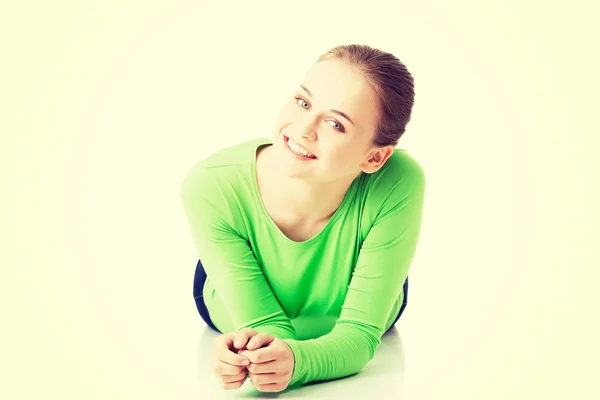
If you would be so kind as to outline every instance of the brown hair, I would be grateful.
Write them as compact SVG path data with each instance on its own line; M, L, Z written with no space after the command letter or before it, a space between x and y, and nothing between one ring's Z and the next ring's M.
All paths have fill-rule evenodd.
M373 139L373 145L384 147L390 145L396 146L400 138L406 130L406 126L410 120L415 95L414 88L414 79L405 66L398 58L391 54L367 45L351 44L337 46L323 54L318 58L317 62L329 60L339 60L347 62L357 67L376 94L379 100L376 132Z

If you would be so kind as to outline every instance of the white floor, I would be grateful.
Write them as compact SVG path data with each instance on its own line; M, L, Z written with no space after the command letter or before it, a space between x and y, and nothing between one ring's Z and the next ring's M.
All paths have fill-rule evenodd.
M98 252L78 259L75 252L64 263L53 262L54 268L43 267L35 276L25 267L12 270L4 312L0 355L2 374L0 399L122 400L199 400L256 398L463 400L505 400L596 399L588 388L597 391L591 383L597 375L597 307L588 295L597 281L591 281L576 292L568 289L574 276L562 277L561 285L555 288L532 268L512 269L470 268L467 273L455 269L448 271L439 262L429 269L415 269L411 275L408 306L393 330L386 334L372 361L359 374L337 380L309 385L277 394L257 392L248 380L239 390L225 391L216 383L207 355L216 332L209 330L195 308L192 295L193 262L156 259L153 253L129 256ZM44 265L40 258L33 264Z

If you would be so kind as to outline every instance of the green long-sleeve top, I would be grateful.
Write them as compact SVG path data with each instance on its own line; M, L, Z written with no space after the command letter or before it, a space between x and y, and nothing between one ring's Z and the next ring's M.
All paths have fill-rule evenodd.
M381 169L372 174L362 173L352 182L340 206L319 234L303 242L293 241L282 232L270 217L261 199L256 180L256 152L262 145L272 145L272 139L258 138L216 152L195 164L183 179L180 193L199 258L207 274L203 296L212 321L222 334L250 327L259 332L266 332L286 342L293 352L295 360L294 372L289 385L339 378L359 372L373 357L383 334L391 325L398 313L403 301L403 285L416 250L421 224L425 190L425 175L419 164L406 150L397 148Z

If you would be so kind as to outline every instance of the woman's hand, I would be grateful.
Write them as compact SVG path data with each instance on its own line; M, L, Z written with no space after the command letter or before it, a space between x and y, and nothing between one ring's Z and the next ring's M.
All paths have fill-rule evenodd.
M210 354L214 371L221 386L226 390L231 390L240 388L247 378L247 371L246 367L249 363L249 359L238 354L238 349L244 348L248 340L255 335L257 335L256 331L250 328L246 328L239 331L233 332L217 336L214 341Z
M248 376L256 389L262 392L279 392L285 390L288 386L294 371L295 359L292 350L284 341L266 333L262 332L252 337L247 346L247 350L240 351L237 353L249 359L250 363L246 368L248 372Z

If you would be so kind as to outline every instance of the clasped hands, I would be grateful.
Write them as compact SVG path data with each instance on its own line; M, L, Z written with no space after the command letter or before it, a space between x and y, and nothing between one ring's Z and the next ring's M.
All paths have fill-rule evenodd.
M262 392L279 392L285 390L288 386L294 370L295 361L293 353L289 345L282 340L274 337L268 333L258 332L251 328L245 328L240 331L233 332L220 335L215 338L211 352L212 365L218 381L225 390L231 390L240 388L248 377L256 389Z

